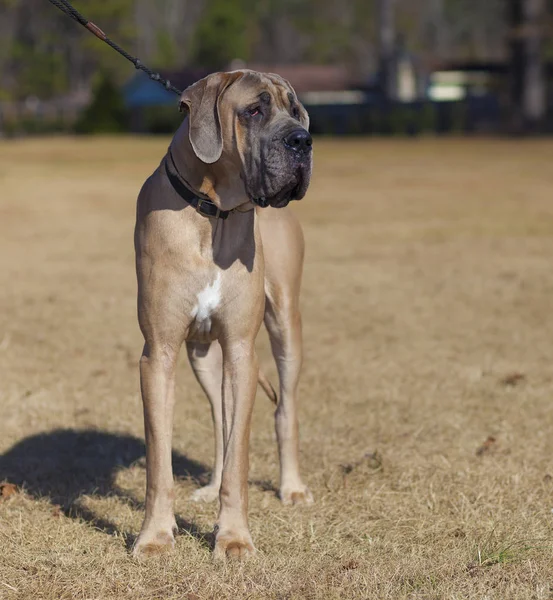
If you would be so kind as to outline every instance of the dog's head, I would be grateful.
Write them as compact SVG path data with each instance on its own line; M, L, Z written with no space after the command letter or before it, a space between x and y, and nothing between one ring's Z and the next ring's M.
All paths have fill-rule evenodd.
M183 92L180 102L181 109L188 110L189 121L188 125L189 139L193 150L198 159L207 164L220 163L227 176L232 173L241 178L246 192L251 201L260 206L271 206L279 208L287 205L291 200L303 198L309 185L312 167L312 139L308 131L309 118L290 84L278 75L245 70L226 73L215 73L195 83Z

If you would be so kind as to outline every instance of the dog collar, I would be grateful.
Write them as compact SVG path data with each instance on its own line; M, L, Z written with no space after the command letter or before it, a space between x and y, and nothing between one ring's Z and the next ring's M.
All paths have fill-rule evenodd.
M174 172L169 168L169 161L166 157L165 164L166 173L171 184L175 191L189 204L195 208L197 212L204 216L218 218L225 220L233 210L226 211L220 210L210 199L198 197L188 186L178 172L170 148L168 153Z

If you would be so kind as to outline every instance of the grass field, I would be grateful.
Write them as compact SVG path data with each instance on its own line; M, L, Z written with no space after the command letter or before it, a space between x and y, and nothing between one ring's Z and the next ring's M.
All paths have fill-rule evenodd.
M315 140L315 174L308 197L296 206L308 241L303 296L305 362L301 386L302 469L317 501L312 507L282 507L275 495L278 471L272 407L260 392L255 410L251 444L250 525L260 555L249 563L213 565L208 546L217 506L189 503L189 496L208 475L212 459L212 434L208 405L182 356L179 373L174 439L177 511L180 529L174 554L139 564L128 553L141 524L145 483L143 428L137 365L142 343L135 316L135 281L132 236L135 198L141 184L163 155L168 139L60 139L0 142L0 480L17 486L4 485L0 498L0 599L234 599L553 599L553 180L553 141L428 140ZM258 341L262 367L277 381L264 332Z

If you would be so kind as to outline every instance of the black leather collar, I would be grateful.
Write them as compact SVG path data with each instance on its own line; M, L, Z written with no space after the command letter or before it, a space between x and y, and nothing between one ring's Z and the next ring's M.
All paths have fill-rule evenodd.
M200 198L190 189L178 172L170 148L167 156L165 160L165 167L168 178L175 191L189 204L195 208L197 212L204 216L218 218L225 220L232 211L224 211L219 209L212 201L207 198ZM172 170L169 166L169 162L171 162Z

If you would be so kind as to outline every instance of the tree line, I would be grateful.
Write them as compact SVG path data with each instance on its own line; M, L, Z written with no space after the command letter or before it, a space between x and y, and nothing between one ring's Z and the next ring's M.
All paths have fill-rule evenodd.
M175 69L186 66L215 70L227 68L234 58L269 66L290 63L339 64L348 66L354 80L367 82L376 76L383 96L393 98L394 69L399 55L407 53L426 70L448 61L502 61L509 66L510 127L515 130L539 128L548 110L546 59L553 59L553 0L339 0L167 0L74 0L75 7L127 50L154 69ZM92 88L108 79L118 87L132 76L128 63L45 0L0 0L0 101L21 101L32 97L44 100L61 97L88 98Z
M368 78L378 68L380 47L379 0L204 0L74 0L75 7L124 47L155 68L174 68L189 65L220 69L236 58L266 64L304 62L323 64L344 63L358 76ZM57 95L87 90L99 72L108 72L121 82L129 77L129 65L45 0L0 0L0 99L19 100L31 95L44 99ZM505 38L508 22L503 0L388 0L393 6L397 44L421 60L447 60L467 58L496 59L505 55Z

